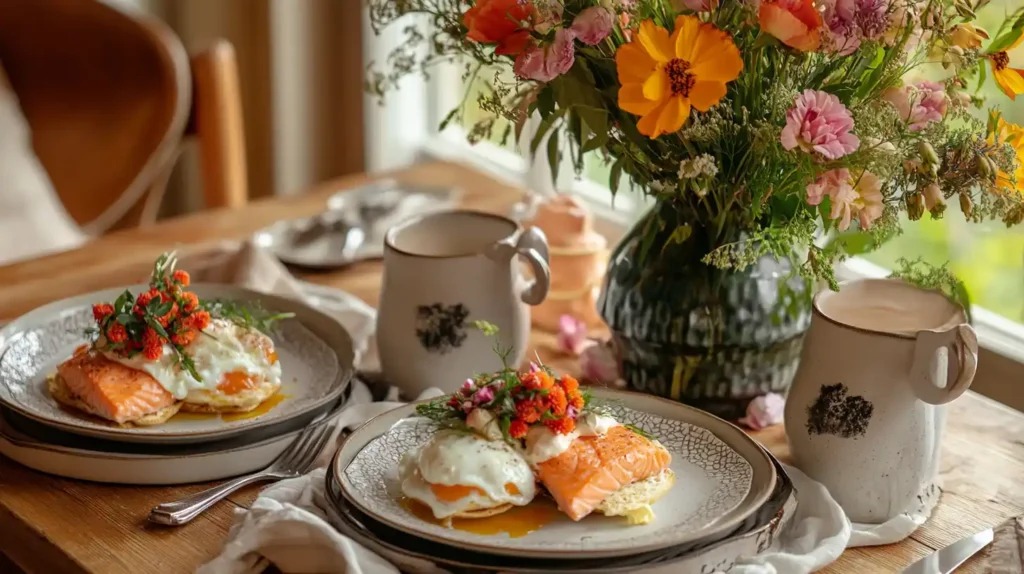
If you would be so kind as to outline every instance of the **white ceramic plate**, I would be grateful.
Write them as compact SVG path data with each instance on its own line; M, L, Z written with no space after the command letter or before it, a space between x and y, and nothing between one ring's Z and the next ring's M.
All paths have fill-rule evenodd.
M126 288L111 289L70 298L37 309L5 325L0 331L0 403L22 415L67 432L125 442L166 443L196 443L224 439L287 420L309 423L317 409L336 401L348 385L353 371L353 345L348 333L336 320L302 302L252 291L238 286L197 284L192 288L202 299L223 298L241 301L260 301L268 310L295 313L295 317L281 322L272 336L283 369L281 392L286 398L268 412L255 417L226 420L219 417L174 417L165 424L149 427L123 428L59 405L48 393L45 381L59 363L70 357L76 347L86 342L83 331L93 324L91 304L112 300ZM133 293L146 291L146 285L128 286Z
M675 402L636 393L595 388L595 397L614 401L613 414L620 422L633 424L653 434L670 451L677 484L653 506L657 519L643 526L627 526L623 518L591 515L576 523L564 516L523 537L511 538L506 535L483 536L423 521L409 513L400 503L401 494L396 467L402 454L430 439L436 427L431 421L414 416L415 405L395 409L370 421L346 439L334 463L345 498L366 515L393 528L442 543L491 554L545 558L568 558L629 555L683 544L733 527L767 501L776 481L775 467L760 447L737 427L710 415ZM756 496L747 496L754 489Z
M768 501L736 528L719 537L711 537L665 550L617 558L566 560L555 562L519 557L515 558L478 553L435 543L414 537L374 522L359 513L344 499L332 465L325 474L325 507L330 523L343 534L384 557L403 570L417 571L422 564L429 563L442 567L453 574L492 574L512 571L530 574L544 574L569 571L615 574L677 574L681 572L720 572L729 570L739 558L757 555L776 547L777 534L785 529L795 512L797 503L792 483L775 461L778 479Z
M290 445L307 424L293 421L253 431L245 436L194 445L152 445L114 442L62 432L18 415L0 407L0 453L34 470L69 478L106 483L138 485L172 485L213 481L254 472L265 468ZM315 412L312 425L323 424L345 406L342 399L332 408L330 404Z

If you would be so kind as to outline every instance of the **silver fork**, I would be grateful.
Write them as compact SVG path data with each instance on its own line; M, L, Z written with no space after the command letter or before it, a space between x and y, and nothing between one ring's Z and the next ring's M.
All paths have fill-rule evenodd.
M298 477L306 471L323 449L331 434L334 425L322 424L306 428L280 456L265 470L235 479L218 486L199 492L174 502L164 503L154 507L149 515L149 520L162 525L175 526L186 524L221 500L245 485L262 481L288 479Z

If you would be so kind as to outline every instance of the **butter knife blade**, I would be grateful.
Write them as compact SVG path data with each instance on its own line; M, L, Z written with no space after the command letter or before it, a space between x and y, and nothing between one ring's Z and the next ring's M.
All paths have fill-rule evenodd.
M972 556L993 541L993 530L989 528L936 551L914 563L903 571L902 574L950 574Z

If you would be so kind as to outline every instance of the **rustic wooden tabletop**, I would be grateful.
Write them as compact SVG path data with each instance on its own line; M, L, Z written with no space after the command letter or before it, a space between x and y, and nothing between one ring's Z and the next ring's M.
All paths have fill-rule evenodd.
M144 572L191 572L218 552L233 521L233 510L250 505L259 487L243 490L186 526L173 529L150 526L145 518L154 505L178 498L210 486L134 487L104 485L64 479L35 472L0 456L0 572L17 567L25 571L110 574ZM898 544L848 550L824 572L844 573L895 572L924 555L1024 511L1024 491L1019 482L1024 473L1024 414L970 392L950 405L941 469L944 493L931 519L909 538ZM276 220L312 215L323 209L330 194L367 182L367 175L329 181L302 195L258 201L238 210L214 210L104 237L76 250L0 268L0 320L13 318L44 303L92 290L130 283L145 277L156 255L172 247L184 253L204 249L213 241L244 238ZM398 179L423 184L461 187L465 205L481 210L506 212L520 192L460 165L437 163L417 166L395 174ZM380 264L371 261L336 272L298 273L305 280L347 290L375 306L380 283ZM576 370L573 360L558 354L551 334L534 333L530 343L545 360L562 370ZM752 434L785 462L790 457L781 425ZM980 561L974 558L959 571L983 572Z

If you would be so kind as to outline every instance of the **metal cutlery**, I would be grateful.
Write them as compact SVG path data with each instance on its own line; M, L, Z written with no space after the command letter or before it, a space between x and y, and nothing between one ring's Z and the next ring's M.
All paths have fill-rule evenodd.
M968 559L993 541L994 534L992 528L988 528L971 536L956 542L944 548L938 550L914 563L901 572L904 574L951 574Z
M334 429L333 424L319 424L305 429L295 440L267 469L250 475L244 476L173 502L164 503L154 507L149 515L149 520L162 525L177 526L188 523L200 514L242 487L255 482L295 478L306 472L326 445Z

